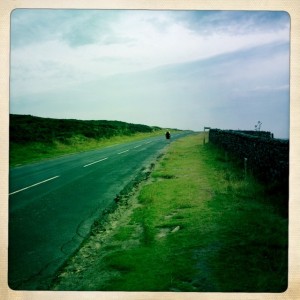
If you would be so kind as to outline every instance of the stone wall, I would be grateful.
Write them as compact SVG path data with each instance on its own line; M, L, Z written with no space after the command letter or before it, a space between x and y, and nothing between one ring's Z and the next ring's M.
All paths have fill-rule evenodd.
M266 131L256 131L252 130L254 131L248 130L238 130L236 131L232 130L228 130L232 132L243 133L249 135L265 138L272 138L274 137L273 133Z
M247 159L247 167L255 176L264 181L272 183L288 183L289 169L289 140L272 139L273 135L269 132L259 131L236 131L230 130L210 129L209 134L209 142L210 142L224 149L226 152L231 153L238 159L241 164Z

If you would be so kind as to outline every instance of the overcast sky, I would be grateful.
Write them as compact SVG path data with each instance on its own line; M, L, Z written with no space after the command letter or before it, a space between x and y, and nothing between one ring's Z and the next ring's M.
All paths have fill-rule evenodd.
M289 66L290 18L286 12L208 11L87 10L57 10L19 9L12 12L11 20L11 62L10 85L10 113L29 114L42 117L116 120L172 128L202 130L204 126L225 129L244 129L253 130L258 121L262 122L262 130L271 131L279 138L289 138Z

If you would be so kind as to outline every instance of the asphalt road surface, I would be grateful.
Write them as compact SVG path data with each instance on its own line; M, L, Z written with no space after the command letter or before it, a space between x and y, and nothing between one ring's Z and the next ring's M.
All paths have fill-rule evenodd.
M63 263L78 247L89 232L94 220L113 202L115 197L130 181L134 179L142 167L149 165L169 143L190 133L184 132L173 136L169 142L163 137L150 138L140 141L127 143L87 152L70 155L43 162L10 169L9 180L9 222L8 281L10 288L17 290L46 290L54 274Z

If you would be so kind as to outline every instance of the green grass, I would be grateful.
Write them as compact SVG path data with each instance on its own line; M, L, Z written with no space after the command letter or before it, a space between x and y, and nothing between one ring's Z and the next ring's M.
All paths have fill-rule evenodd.
M56 289L102 290L115 291L178 291L211 292L283 292L287 286L287 266L288 220L278 203L288 202L287 194L279 193L277 197L285 197L285 199L275 199L273 194L249 175L245 180L243 171L236 166L234 160L209 144L202 145L203 135L197 134L177 141L171 144L167 153L156 167L152 175L152 181L143 187L138 198L138 203L132 210L130 217L124 221L121 216L118 225L113 229L111 239L105 242L98 252L94 249L95 261L88 267L89 271L80 273L80 277L72 273L66 280L62 278ZM111 274L103 281L103 274Z
M37 142L50 143L55 141L66 142L74 136L81 136L98 140L104 138L109 138L115 136L131 135L137 133L143 133L152 132L161 128L139 124L135 124L118 121L100 120L87 120L65 119L44 118L28 115L20 115L10 114L10 122L9 126L10 132L10 142L21 143Z
M108 138L96 139L90 138L80 135L76 135L69 138L63 142L55 141L50 143L42 142L32 142L24 144L12 142L10 143L9 160L10 166L16 166L40 161L64 155L70 154L102 148L121 143L139 140L144 138L156 136L165 134L163 130L158 130L150 133L138 133L127 136L115 136Z
M118 121L96 120L86 120L42 118L29 115L20 115L10 114L10 124L9 128L10 142L10 166L14 166L43 160L56 157L62 155L101 148L116 144L164 134L163 130L156 126L150 126L139 124L135 124Z

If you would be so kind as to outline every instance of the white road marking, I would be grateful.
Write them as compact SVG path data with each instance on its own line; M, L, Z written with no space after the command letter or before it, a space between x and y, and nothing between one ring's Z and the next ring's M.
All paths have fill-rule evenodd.
M129 151L130 150L126 150L124 151L123 151L117 154L122 154Z
M139 145L134 147L134 149L142 146L142 144Z
M109 158L107 157L102 159L101 159L88 164L83 166L83 167L87 167L94 164L98 163L107 159Z
M27 187L21 189L11 193L8 195L12 195L20 192L33 187L44 183L57 178L60 176L56 176L51 178L50 178L46 180L42 181Z

